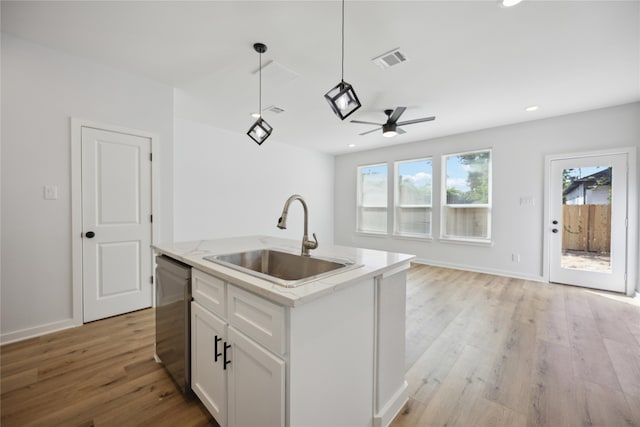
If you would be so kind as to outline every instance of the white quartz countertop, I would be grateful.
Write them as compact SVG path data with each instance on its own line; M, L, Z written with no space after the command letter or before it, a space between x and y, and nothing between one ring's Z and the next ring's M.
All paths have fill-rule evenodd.
M279 304L293 307L334 292L359 281L381 275L389 275L407 268L414 255L403 254L374 250L332 245L321 245L310 253L312 257L344 259L362 266L294 287L284 287L266 280L246 274L231 268L203 259L206 256L234 253L249 250L268 248L298 254L300 253L301 241L267 236L247 236L240 237L152 245L156 253L167 255L203 272L211 274L264 297Z

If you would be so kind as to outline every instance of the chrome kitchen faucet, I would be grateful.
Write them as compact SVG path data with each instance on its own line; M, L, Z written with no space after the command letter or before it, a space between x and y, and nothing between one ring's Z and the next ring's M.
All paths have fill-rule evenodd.
M286 229L286 221L290 204L295 200L299 200L303 206L304 214L304 229L303 233L301 255L304 256L310 256L309 250L318 248L318 242L315 232L313 235L314 241L309 240L308 235L308 209L305 201L303 197L297 194L295 194L288 198L284 205L282 214L278 221L277 227L281 229Z

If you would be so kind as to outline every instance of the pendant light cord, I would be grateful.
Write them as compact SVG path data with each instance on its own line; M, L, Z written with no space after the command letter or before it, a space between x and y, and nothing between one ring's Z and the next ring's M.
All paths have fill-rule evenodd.
M342 66L341 77L341 81L344 81L344 14L345 0L342 0L342 62L341 60Z
M261 117L261 58L262 52L259 52L259 106L258 113L260 119Z

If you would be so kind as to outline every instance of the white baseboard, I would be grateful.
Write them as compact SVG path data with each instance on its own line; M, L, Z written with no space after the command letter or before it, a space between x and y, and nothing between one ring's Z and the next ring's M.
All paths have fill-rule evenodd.
M68 319L66 320L60 321L25 329L20 330L3 334L0 335L0 345L2 345L37 337L46 334L78 326L74 323L73 319Z
M547 281L543 276L523 274L515 272L488 268L480 268L476 266L471 266L463 264L451 263L425 259L415 259L411 262L439 267L475 272L483 273L513 278L533 281L547 283Z
M387 427L393 420L408 401L408 382L405 380L402 387L400 387L394 395L378 413L374 415L373 424L374 427Z

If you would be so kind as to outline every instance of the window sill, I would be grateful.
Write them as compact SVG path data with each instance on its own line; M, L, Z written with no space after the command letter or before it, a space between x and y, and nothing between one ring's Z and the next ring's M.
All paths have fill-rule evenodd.
M421 235L399 234L393 234L391 237L395 239L409 240L420 241L434 241L433 236L429 235Z
M359 237L365 237L382 238L386 238L389 236L388 235L385 231L384 233L366 232L357 231L356 230L355 235Z
M465 245L485 247L494 247L494 242L490 240L462 239L464 238L453 238L441 237L439 241L446 244Z

